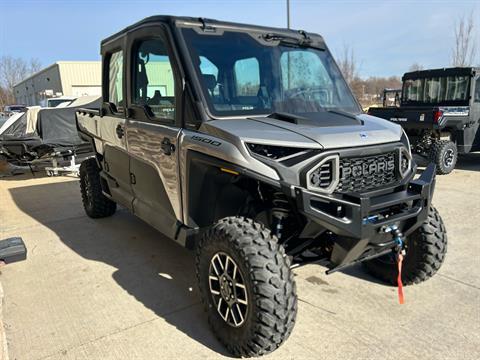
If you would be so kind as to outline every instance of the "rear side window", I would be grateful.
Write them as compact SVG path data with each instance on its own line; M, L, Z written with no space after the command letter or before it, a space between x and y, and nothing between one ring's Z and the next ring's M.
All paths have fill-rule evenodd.
M123 112L123 56L122 51L118 51L113 53L110 57L108 75L109 73L109 86L108 101L116 107L116 111Z
M474 101L480 103L480 77L478 77L476 81L475 86Z
M137 49L134 54L135 69L133 89L134 93L133 103L144 106L145 105L149 106L156 118L171 120L175 119L175 81L170 59L164 42L160 39L151 39L140 41L137 45Z
M234 69L236 84L236 90L237 96L254 96L256 97L260 87L260 74L259 63L257 59L252 57L235 61Z

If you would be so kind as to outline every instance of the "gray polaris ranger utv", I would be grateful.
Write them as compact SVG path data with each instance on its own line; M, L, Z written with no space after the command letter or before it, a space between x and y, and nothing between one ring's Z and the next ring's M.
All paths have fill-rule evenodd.
M405 130L412 144L412 152L424 157L435 163L437 167L437 174L449 174L455 167L457 160L457 154L466 154L476 151L480 151L480 68L461 67L457 68L432 69L405 73L403 77L403 85L399 106L389 107L375 108L371 107L368 111L369 115L375 116L399 123Z
M85 211L92 218L111 216L119 203L177 243L196 251L196 265L199 287L213 331L230 352L238 356L257 356L273 351L285 341L293 329L297 310L297 299L292 267L313 263L325 265L330 273L361 262L378 278L397 284L397 254L405 252L401 278L407 284L422 282L431 276L440 268L446 252L447 239L441 218L431 203L436 167L432 164L415 180L416 165L412 161L409 142L400 126L362 113L321 36L305 32L230 23L202 19L155 16L146 19L104 40L101 46L103 62L103 105L101 109L82 109L77 114L78 129L84 138L91 140L97 156L82 163L80 184Z

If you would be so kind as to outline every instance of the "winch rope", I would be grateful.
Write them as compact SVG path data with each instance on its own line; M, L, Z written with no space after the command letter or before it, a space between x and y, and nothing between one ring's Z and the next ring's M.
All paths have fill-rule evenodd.
M404 300L403 287L402 278L401 273L402 275L402 270L403 254L401 253L399 253L397 257L398 273L397 279L398 293L399 304L404 304Z

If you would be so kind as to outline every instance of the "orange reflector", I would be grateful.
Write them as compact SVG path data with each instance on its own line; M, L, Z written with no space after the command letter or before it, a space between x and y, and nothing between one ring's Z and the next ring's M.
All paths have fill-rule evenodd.
M233 170L228 169L224 168L220 168L221 171L224 172L229 173L235 175L239 175L239 173Z

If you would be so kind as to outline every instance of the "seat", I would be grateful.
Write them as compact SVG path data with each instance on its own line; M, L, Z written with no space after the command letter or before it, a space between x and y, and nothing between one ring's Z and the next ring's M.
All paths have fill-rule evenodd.
M147 104L150 105L159 105L161 104L162 96L160 90L155 90L154 95L154 96L147 101Z
M217 80L215 76L211 74L203 74L203 79L206 87L210 94L213 99L214 96L214 91L217 85Z

